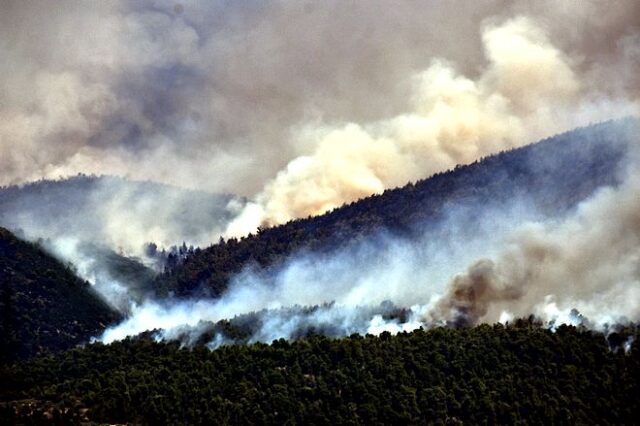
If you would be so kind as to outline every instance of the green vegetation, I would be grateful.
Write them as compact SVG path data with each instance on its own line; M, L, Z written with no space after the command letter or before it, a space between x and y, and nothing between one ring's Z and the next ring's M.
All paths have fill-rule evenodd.
M404 238L410 238L419 230L423 232L436 227L454 207L466 207L466 216L472 226L477 209L490 205L509 206L516 198L522 198L543 212L557 214L576 205L600 186L617 184L628 142L637 134L638 122L632 119L603 123L565 133L532 145L495 155L473 164L435 175L430 178L354 202L317 217L295 220L281 226L260 229L257 234L238 239L232 238L192 254L157 278L155 286L160 295L172 294L183 297L200 294L219 296L226 288L230 278L249 265L264 268L280 264L296 251L307 250L320 252L351 244L373 233L383 230Z
M618 327L607 335L571 326L561 326L555 331L544 329L531 318L508 325L483 325L473 328L420 330L391 337L390 333L334 339L314 334L325 332L314 328L301 330L296 341L224 346L212 352L203 345L182 349L180 343L157 343L152 332L109 345L95 344L77 347L121 317L95 295L88 283L76 277L72 268L47 255L39 245L22 241L0 227L0 424L73 424L97 422L163 424L634 424L640 416L640 346L637 326ZM463 167L344 206L322 216L293 221L282 226L260 229L256 235L224 241L203 250L184 247L160 255L167 263L166 271L158 277L134 259L127 259L97 245L85 248L104 260L105 274L138 283L131 290L141 298L150 293L179 296L220 295L234 274L251 265L268 272L294 252L336 250L382 230L411 240L418 230L435 228L453 206L465 206L471 225L476 206L490 204L507 205L511 199L525 196L536 208L556 214L573 207L600 186L617 184L626 144L638 123L630 120L601 124L569 133ZM261 311L202 325L200 344L222 334L231 341L246 342L260 324ZM406 313L400 308L382 306L382 314L399 319ZM319 307L287 307L281 313L313 310ZM94 179L80 176L70 182L82 186ZM29 188L37 193L49 184L41 183ZM15 195L14 187L0 190Z
M153 294L152 283L156 274L153 269L144 265L141 259L117 253L105 245L90 243L79 243L78 248L79 252L83 255L93 260L91 267L91 272L96 276L121 283L126 283L128 297L140 303L147 296ZM47 248L48 241L44 244Z
M341 340L317 336L293 342L278 340L272 344L234 345L211 351L201 346L191 350L143 339L130 339L106 346L97 344L5 367L0 372L0 405L5 421L37 422L47 416L62 421L132 422L146 424L573 424L634 424L640 416L640 347L636 341L627 353L617 346L611 348L602 334L561 325L555 333L537 326L533 321L521 320L510 326L484 325L469 329L436 329L376 337L355 335ZM630 327L608 341L621 344L639 333Z
M4 228L0 228L0 331L0 362L72 347L98 334L108 325L118 320L120 316L104 303L93 291L88 283L76 277L70 265L63 264L46 253L37 245L20 240Z

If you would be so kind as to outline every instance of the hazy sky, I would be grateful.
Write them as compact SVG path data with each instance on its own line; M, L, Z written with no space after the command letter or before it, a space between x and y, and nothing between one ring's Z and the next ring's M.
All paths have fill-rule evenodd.
M277 1L145 2L36 2L2 1L0 24L0 185L81 172L115 174L249 196L256 200L248 228L256 222L280 222L294 216L317 212L368 193L404 183L500 149L523 144L551 133L591 121L636 111L640 82L640 3L636 1L562 2L449 1L445 2L364 1L282 2Z

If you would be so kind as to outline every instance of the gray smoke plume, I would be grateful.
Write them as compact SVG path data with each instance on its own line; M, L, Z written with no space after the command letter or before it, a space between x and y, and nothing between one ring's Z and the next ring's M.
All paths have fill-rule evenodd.
M640 7L635 1L598 2L572 1L394 2L210 2L203 4L158 1L82 3L64 1L49 3L10 0L1 4L0 25L0 185L84 173L112 174L252 197L254 201L226 233L243 234L261 223L277 223L334 207L342 203L504 149L594 121L636 112L640 81L636 71L640 61L637 25Z
M532 313L548 318L549 314L568 313L574 308L588 318L599 323L614 322L622 316L637 321L640 317L640 216L640 175L635 163L622 187L616 188L603 188L591 199L581 204L575 215L559 222L528 223L520 227L505 241L504 248L497 256L480 260L471 265L466 272L454 278L446 293L426 318L474 324L480 322L495 322L502 316L525 316Z
M474 227L470 228L468 209L462 206L450 208L448 218L438 230L415 240L402 240L382 232L347 248L323 254L313 252L296 254L276 270L268 273L250 267L232 279L229 288L218 300L203 299L179 301L171 300L150 301L133 307L131 316L122 323L106 331L101 340L108 342L153 329L164 329L162 336L166 338L182 336L186 326L196 329L190 332L197 337L200 323L204 321L214 322L257 311L269 310L262 318L262 325L251 339L258 340L268 337L292 337L299 329L313 325L320 329L327 329L331 324L337 335L368 332L369 327L382 331L393 326L383 324L377 317L381 312L376 306L385 303L406 307L435 301L435 296L443 291L451 275L488 251L518 221L526 217L538 217L534 208L524 202L513 202L511 208L493 209L487 208L486 213L474 221ZM314 311L291 314L287 307L320 305L325 303L330 304ZM416 306L416 313L421 313L423 308Z
M612 324L640 320L640 267L640 180L637 138L634 134L620 184L602 186L572 209L559 215L549 216L536 211L535 206L525 199L513 199L503 205L448 206L450 217L417 240L405 240L382 233L350 247L329 253L299 253L272 274L250 268L235 277L226 293L218 300L152 302L136 306L132 316L119 325L106 331L101 339L107 342L161 327L160 338L195 341L210 327L205 324L265 310L259 314L259 327L253 329L248 341L268 341L278 337L293 338L310 329L341 336L357 333L395 332L437 325L463 326L509 320L534 315L551 326L563 323L584 324L603 329ZM403 319L385 317L385 304L409 309ZM227 341L221 333L211 343L212 348ZM321 305L318 309L305 311L295 307Z
M210 2L204 5L158 1L81 3L66 1L51 3L9 0L0 5L0 185L86 173L109 174L249 197L252 203L232 205L236 217L230 224L195 233L200 241L216 240L217 234L242 235L258 227L322 212L348 201L593 121L639 113L640 85L640 4L635 1L520 1L382 2ZM383 237L328 259L300 254L269 283L250 271L240 276L222 300L166 306L154 301L135 306L131 319L109 333L117 337L144 329L226 318L250 310L329 301L350 308L363 302L374 304L386 301L412 307L425 324L442 321L472 323L532 312L550 317L575 306L596 322L617 313L637 318L637 280L634 172L622 187L605 189L571 216L553 221L519 213L516 221L508 218L517 206L493 214L504 219L500 229L449 239L433 239L414 246ZM106 198L96 220L98 234L128 252L149 240L164 244L188 239L189 230L166 226L175 216L174 208L155 208L181 202L155 194L148 203L125 193ZM147 228L151 210L165 219Z

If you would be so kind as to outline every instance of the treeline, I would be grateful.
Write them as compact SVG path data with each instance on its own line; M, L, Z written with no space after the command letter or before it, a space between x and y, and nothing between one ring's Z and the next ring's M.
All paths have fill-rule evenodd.
M278 340L269 345L263 344L226 346L212 352L201 346L191 350L179 348L178 344L157 343L143 339L129 339L106 346L98 344L1 368L0 373L0 416L7 423L55 424L89 422L160 424L583 424L635 424L640 416L640 348L635 327L621 331L607 341L603 334L564 325L553 332L522 319L512 326L484 325L469 329L439 328L395 335L363 336L335 339L317 336L293 342Z
M317 217L295 220L281 226L259 229L256 234L242 238L220 239L219 243L190 255L156 279L155 287L160 295L174 294L183 297L199 294L218 296L225 290L231 276L250 265L264 268L281 263L291 254L302 249L314 251L332 250L355 242L381 230L406 238L434 227L455 208L466 208L464 215L472 227L479 210L491 206L508 206L517 198L525 199L544 213L557 214L576 205L600 186L617 184L628 144L637 133L638 122L635 118L603 123L565 133L528 146L488 157L481 161L413 183L345 205L333 211Z

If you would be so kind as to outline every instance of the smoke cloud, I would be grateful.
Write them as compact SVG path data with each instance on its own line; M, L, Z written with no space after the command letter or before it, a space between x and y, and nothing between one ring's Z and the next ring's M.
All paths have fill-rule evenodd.
M190 190L149 182L138 182L112 177L75 176L69 179L54 181L40 181L25 185L0 188L0 224L18 233L22 238L41 241L46 249L55 256L74 265L77 274L94 285L95 289L115 308L127 313L132 303L140 302L151 293L150 282L154 274L162 271L168 253L180 246L204 246L217 239L237 210L243 206L243 200L227 195Z
M206 5L168 2L104 2L96 6L63 1L53 4L19 1L4 2L0 16L0 72L0 185L84 173L111 174L251 197L255 200L226 233L243 234L261 224L281 223L291 218L324 211L342 203L504 149L594 121L636 111L640 82L636 73L640 60L637 46L639 6L636 2L495 2L360 3L211 2Z
M528 18L518 17L498 24L485 26L482 32L483 46L488 63L474 81L458 73L452 64L437 59L424 71L414 76L411 110L395 117L361 126L353 122L337 128L325 127L312 127L301 130L301 137L309 139L314 149L311 153L292 160L265 188L227 230L228 235L243 235L262 225L273 225L296 218L319 214L353 200L462 164L501 150L508 149L586 121L597 120L601 113L598 103L603 101L581 87L582 83L572 68L572 60L552 45L544 31ZM620 99L615 114L628 114L640 111L636 103Z
M71 238L81 241L105 245L120 253L138 256L144 256L144 245L153 241L160 248L168 248L174 244L206 245L217 239L231 219L243 205L244 200L232 196L184 189L150 182L138 182L112 177L77 176L58 181L41 181L19 187L0 188L0 222L6 227L21 232L29 239L41 238L54 240Z
M226 293L216 301L152 302L136 306L130 319L105 332L101 339L108 342L155 328L163 328L158 337L193 343L212 327L205 324L256 312L258 326L252 329L249 341L270 341L276 338L295 338L310 330L336 336L363 333L396 332L441 325L461 326L508 321L533 314L551 326L563 323L588 325L603 329L615 324L640 320L640 307L637 302L640 292L640 174L637 168L639 147L633 142L627 168L619 185L601 187L571 210L555 216L540 213L526 199L510 200L505 205L484 206L476 216L479 206L450 205L448 218L416 240L407 240L381 233L355 245L328 253L299 253L276 271L266 271L249 268L235 277ZM213 348L229 340L223 333L217 333L210 344ZM388 315L398 307L407 309L400 318ZM305 310L299 306L323 306Z
M98 235L112 246L134 251L144 242L216 241L218 234L243 235L262 225L270 225L325 211L349 201L581 125L640 112L639 3L632 0L612 2L565 1L398 2L210 2L205 5L159 1L82 3L64 1L49 4L10 0L2 4L0 28L0 186L85 173L108 174L248 197L251 203L233 202L230 208L238 215L228 226L224 220L205 230L172 225L187 203L182 196L151 191L149 197L108 187L96 193L101 209L86 222L74 223L58 216L60 230L72 229L70 240L57 240L60 252L86 263L75 241ZM220 301L144 302L133 307L130 319L103 335L105 342L154 327L172 329L264 309L334 302L311 313L267 315L255 339L288 336L297 324L343 323L340 333L398 329L438 323L469 324L535 313L546 319L569 318L568 309L575 308L597 323L621 316L638 319L638 236L637 173L631 172L622 187L604 189L570 216L551 220L515 205L486 210L476 233L432 235L417 245L379 234L361 245L319 259L314 253L300 253L269 278L249 269L238 277ZM406 323L385 319L383 309L370 308L386 302L413 308ZM31 219L30 207L15 212L35 238L39 229L63 236ZM445 229L461 229L454 211ZM193 224L204 218L195 214L183 220Z
M334 335L348 335L352 333L366 333L374 320L375 329L383 331L394 325L378 318L386 310L377 306L390 303L394 306L409 307L435 301L437 294L443 291L453 273L463 269L475 259L490 251L503 235L522 218L539 216L529 203L513 202L511 207L486 209L482 217L476 217L473 228L468 221L474 206L451 206L447 218L438 229L414 240L399 239L383 232L354 245L327 253L297 253L275 271L256 270L250 267L232 279L228 290L217 300L149 301L133 308L131 317L108 331L100 338L106 342L158 328L164 329L162 336L168 338L181 336L186 326L194 329L189 332L197 337L201 332L200 321L214 322L253 312L270 310L262 316L262 325L255 333L253 340L275 337L291 337L302 328L313 326L322 330L331 329ZM331 304L309 312L289 312L288 308L314 305ZM416 312L422 312L423 307L415 306Z
M533 313L544 317L557 310L567 312L574 308L591 320L599 322L613 322L621 316L636 321L640 316L640 307L637 302L640 295L640 270L637 263L640 258L640 176L636 168L620 188L604 188L590 200L582 204L574 216L558 223L531 223L522 226L507 239L504 250L495 257L480 260L471 265L466 272L454 278L446 294L429 314L432 318L472 324L497 321L501 315L521 316Z

